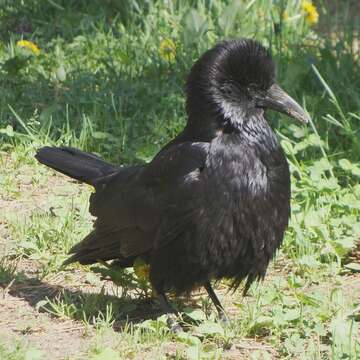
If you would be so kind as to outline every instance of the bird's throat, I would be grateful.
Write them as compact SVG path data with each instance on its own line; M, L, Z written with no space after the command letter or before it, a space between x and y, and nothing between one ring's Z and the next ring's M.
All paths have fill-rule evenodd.
M259 111L253 113L244 119L239 117L232 117L224 120L217 133L218 137L230 137L237 140L234 142L245 143L250 147L256 147L260 152L269 154L275 151L279 151L281 148L276 135L268 123L264 116L263 112L260 108Z

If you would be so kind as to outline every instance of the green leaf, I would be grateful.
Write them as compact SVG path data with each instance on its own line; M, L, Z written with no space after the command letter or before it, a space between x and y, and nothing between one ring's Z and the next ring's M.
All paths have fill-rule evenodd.
M107 139L109 136L109 134L105 132L98 131L94 131L92 134L92 137L96 139L103 140Z
M281 145L284 151L287 155L296 154L296 152L291 142L287 140L281 140Z
M322 302L319 302L319 300L313 296L309 295L308 295L304 293L299 292L297 295L297 296L302 303L306 305L308 305L314 307L319 307Z
M56 77L60 82L64 82L66 79L66 71L63 65L61 65L57 68L56 73Z
M184 39L186 44L189 45L195 42L200 40L199 39L206 31L208 26L206 19L198 11L194 9L190 9L185 15L182 21L184 29Z
M264 328L268 328L273 326L274 322L272 317L263 315L265 316L259 316L258 319L257 317L255 322L252 326L251 329L254 331Z
M354 165L351 171L351 173L355 176L360 177L360 167L356 165Z
M309 167L310 171L310 176L312 179L313 180L317 181L321 179L321 177L326 173L324 172L332 170L333 167L332 166L326 158L322 158L319 160L314 162L312 166Z
M331 323L332 341L334 349L335 355L336 356L332 358L341 359L351 359L350 355L352 351L351 347L352 341L350 341L352 334L356 334L357 330L354 326L351 320L347 320L340 316L337 318L333 319Z
M201 344L201 340L197 337L188 333L184 332L180 332L176 337L178 341L185 343L189 345L199 345Z
M28 61L30 57L31 56L19 54L19 56L15 56L5 61L6 62L2 65L2 69L7 72L10 76L17 76L19 72L22 68L26 67Z
M328 179L325 178L321 178L317 180L317 185L318 191L325 190L335 190L340 188L337 178L333 177L332 177Z
M338 162L341 168L346 171L351 171L353 165L352 164L348 159L340 159Z
M351 208L360 209L360 200L356 198L353 194L345 194L342 198L341 196L340 203L343 205L347 206Z
M284 319L284 315L282 307L278 306L277 306L273 308L273 322L274 326L278 326L276 327L287 325L287 321Z
M11 125L7 125L6 128L4 128L0 129L0 134L3 134L9 136L9 137L13 137L14 135L14 131L12 126Z
M299 264L300 264L307 267L312 268L317 268L320 266L320 262L317 260L315 255L303 255L299 260Z
M292 132L293 136L296 138L304 138L306 134L305 128L304 127L300 127L293 124L289 126L289 128Z
M300 142L296 144L294 148L295 152L297 152L302 151L311 146L322 147L326 147L326 144L322 141L318 135L314 134L310 134L310 135Z
M231 31L234 27L234 26L237 16L239 12L242 8L242 2L238 0L232 0L234 1L230 2L228 6L226 6L219 18L219 25L225 36L227 36Z
M360 272L360 263L355 263L354 262L344 265L345 268L350 270L354 272Z
M360 197L360 184L358 184L354 186L353 189L352 189L355 196Z
M307 140L309 144L310 145L318 147L326 147L326 145L324 141L316 134L310 134L307 139Z
M317 323L316 323L313 330L319 335L321 336L325 336L326 334L326 330L323 324L319 322Z
M206 320L206 316L204 312L202 310L198 309L196 309L186 308L185 310L184 308L184 313L192 319L192 320L197 321L201 321Z
M335 252L339 257L343 257L347 255L349 252L354 246L355 242L354 238L350 237L345 237L335 241L329 242L329 243L335 251Z
M290 309L284 312L284 314L283 319L290 322L300 318L300 310L298 309Z
M143 321L143 322L137 325L140 328L150 330L154 332L158 332L160 328L161 329L166 329L167 327L166 318L167 320L167 315L165 314L156 319L156 320L151 319Z
M197 331L202 334L207 335L222 335L224 334L224 330L220 324L210 321L205 321L197 327Z
M108 132L95 131L93 132L92 133L92 137L96 139L106 140L107 141L105 142L110 144L110 146L114 146L110 143L114 143L118 142L118 138L116 137L112 134Z
M360 167L356 164L352 163L347 159L340 159L338 162L341 168L346 171L350 172L355 176L356 176L360 177Z
M36 251L38 250L38 246L34 243L30 241L26 240L23 241L19 243L19 247L21 247L25 249L26 250L31 250Z
M196 346L192 346L188 347L186 351L187 359L192 360L199 360L200 358L201 350L201 346L199 345L194 345Z
M322 225L323 224L323 220L319 213L320 212L318 212L314 210L309 210L305 215L304 219L304 223L306 227L318 227Z

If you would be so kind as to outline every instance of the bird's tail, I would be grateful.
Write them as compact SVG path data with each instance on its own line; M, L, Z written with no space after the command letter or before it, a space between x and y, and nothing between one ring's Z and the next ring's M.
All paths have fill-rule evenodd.
M35 157L39 162L60 172L72 178L91 185L94 185L97 179L110 174L116 171L116 168L110 164L102 160L97 156L93 154L84 152L70 147L43 147L37 151Z

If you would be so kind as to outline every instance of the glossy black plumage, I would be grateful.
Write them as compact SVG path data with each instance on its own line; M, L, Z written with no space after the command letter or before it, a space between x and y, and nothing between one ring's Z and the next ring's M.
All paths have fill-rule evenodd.
M246 290L253 280L263 278L270 261L281 244L290 214L290 179L287 161L275 135L264 117L264 109L272 108L304 122L308 117L299 106L275 84L274 65L268 52L257 42L243 39L221 43L204 54L193 66L187 82L187 104L188 122L184 130L157 154L149 164L143 166L116 168L94 157L93 162L94 172L88 171L92 156L66 148L41 148L36 156L39 161L68 175L94 185L96 191L90 198L90 212L97 217L93 231L70 251L72 255L65 263L77 261L83 264L115 259L121 266L130 266L137 256L142 256L150 265L150 281L159 294L172 290L181 293L206 284L212 279L231 278L234 288L246 279Z

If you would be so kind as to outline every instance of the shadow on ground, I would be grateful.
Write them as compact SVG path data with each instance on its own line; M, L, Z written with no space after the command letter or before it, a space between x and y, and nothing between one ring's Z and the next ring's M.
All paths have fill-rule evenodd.
M84 320L91 323L101 316L107 313L107 307L111 306L116 322L114 326L117 331L121 331L124 325L129 322L136 324L148 319L154 319L162 314L153 298L136 298L126 297L122 298L105 293L104 286L97 292L93 292L100 289L86 290L80 290L68 288L62 285L48 283L32 276L27 275L24 271L14 273L8 272L2 272L0 280L0 285L3 293L2 295L5 299L7 294L25 300L30 306L39 311L49 313L53 316L60 317L69 317L75 320ZM12 279L8 282L3 279Z
M110 308L116 321L113 326L114 330L121 332L129 323L137 324L149 319L155 319L163 314L154 298L129 296L119 297L108 293L105 289L105 284L101 287L90 287L82 289L77 289L56 284L41 280L32 274L28 274L24 271L15 272L11 269L1 271L0 282L0 287L3 293L1 297L6 298L7 294L26 301L35 310L47 313L54 317L67 318L75 320L82 320L91 324L95 324L99 319L105 322L109 307ZM192 300L188 298L181 298L179 306L182 308L186 306L197 307L196 298Z

